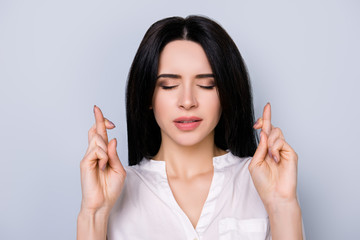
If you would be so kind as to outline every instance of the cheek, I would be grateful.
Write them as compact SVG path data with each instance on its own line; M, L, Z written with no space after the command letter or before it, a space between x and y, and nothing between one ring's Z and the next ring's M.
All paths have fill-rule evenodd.
M160 126L162 119L166 118L166 117L170 111L172 104L173 104L171 98L167 97L166 94L155 94L153 100L153 109L156 120Z
M207 95L204 99L203 103L206 104L206 108L208 109L208 113L212 115L214 117L214 121L218 121L220 117L221 113L221 106L218 94L216 92L212 92L214 93Z

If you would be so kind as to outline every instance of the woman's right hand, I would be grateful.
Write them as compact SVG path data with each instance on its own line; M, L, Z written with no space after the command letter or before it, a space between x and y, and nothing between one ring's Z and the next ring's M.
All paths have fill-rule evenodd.
M125 181L126 173L120 161L116 150L117 142L115 138L108 142L107 129L112 129L116 126L111 122L104 118L100 108L94 105L95 124L89 129L88 136L89 145L85 155L80 164L81 176L82 198L81 211L94 214L99 212L107 216L121 193Z

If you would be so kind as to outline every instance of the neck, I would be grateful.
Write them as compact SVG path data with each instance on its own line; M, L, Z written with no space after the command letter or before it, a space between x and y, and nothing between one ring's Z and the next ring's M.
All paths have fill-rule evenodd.
M162 160L166 162L166 169L168 177L177 178L189 179L200 174L208 173L209 171L213 171L213 157L222 155L227 152L216 147L214 143L214 135L210 134L207 138L200 142L195 145L187 146L180 145L168 139L163 139L158 153L152 158L155 160Z

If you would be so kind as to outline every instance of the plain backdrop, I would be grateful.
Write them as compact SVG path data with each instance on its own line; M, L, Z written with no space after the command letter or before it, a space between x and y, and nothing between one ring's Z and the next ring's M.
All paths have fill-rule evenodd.
M118 151L123 164L127 166L127 144L125 110L125 88L128 71L138 46L145 32L153 22L169 16L206 15L221 24L235 41L247 65L252 82L256 117L260 116L264 105L269 101L272 105L273 124L281 128L287 140L299 155L298 189L307 239L358 239L360 207L359 118L359 106L360 6L359 1L344 0L332 1L165 1L42 1L38 0L24 1L0 0L0 160L0 239L75 239L77 215L80 209L81 195L79 164L87 148L87 132L93 123L93 104L100 106L105 116L114 122L117 127L109 133L111 138L118 138Z

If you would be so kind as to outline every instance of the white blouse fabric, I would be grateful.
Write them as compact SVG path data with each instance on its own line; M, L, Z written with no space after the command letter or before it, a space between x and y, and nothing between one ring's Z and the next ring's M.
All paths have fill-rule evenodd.
M107 236L109 240L136 240L140 239L153 240L176 240L213 240L217 239L224 240L236 239L255 240L267 240L271 239L269 219L262 202L253 184L248 168L251 158L240 158L229 152L224 155L213 158L214 174L208 195L195 230L186 215L178 205L171 191L167 178L165 165L164 161L149 160L144 158L138 165L125 167L127 175L122 193L113 208L109 218Z

